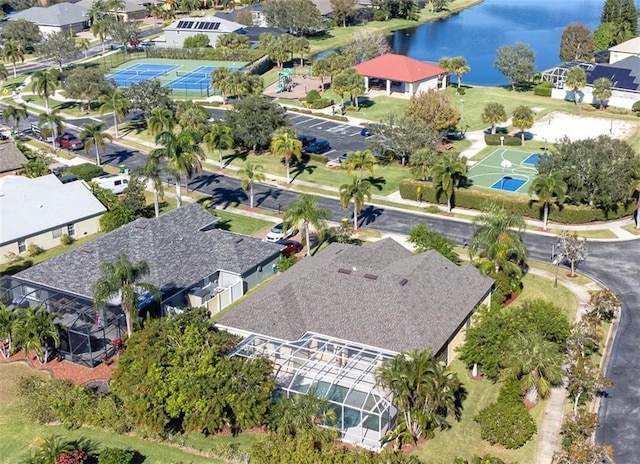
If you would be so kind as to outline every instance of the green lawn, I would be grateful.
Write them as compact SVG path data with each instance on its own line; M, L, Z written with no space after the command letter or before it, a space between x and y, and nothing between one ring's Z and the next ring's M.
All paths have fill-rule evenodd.
M115 447L136 450L146 457L145 462L152 464L176 462L199 464L223 463L224 461L201 456L200 451L204 452L233 443L241 449L246 449L256 437L250 434L241 434L238 438L224 437L206 437L196 434L184 437L184 445L193 449L190 453L180 450L176 445L167 445L140 439L136 437L120 435L95 429L84 428L69 430L60 425L37 425L30 422L24 417L20 409L18 400L15 396L15 384L19 377L35 372L23 363L7 364L0 365L0 375L2 379L3 400L0 404L0 427L2 431L2 440L0 440L0 464L14 464L27 454L28 446L41 437L56 434L69 439L87 438L99 444L100 447ZM43 371L36 375L46 375Z
M516 305L523 301L529 301L537 299L542 299L550 302L563 309L569 320L573 322L577 310L578 300L576 296L568 289L560 284L557 288L553 288L553 281L533 274L526 274L522 281L523 285L523 290L520 296L512 304Z
M219 228L245 235L254 235L260 231L273 226L273 222L268 221L230 212L220 209L211 210L211 213L217 216L221 219L215 224Z

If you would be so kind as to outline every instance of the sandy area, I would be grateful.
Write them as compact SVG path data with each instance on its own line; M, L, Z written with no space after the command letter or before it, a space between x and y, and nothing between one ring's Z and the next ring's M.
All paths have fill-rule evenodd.
M546 140L553 144L566 136L573 141L591 138L595 138L601 135L609 135L618 139L625 139L632 135L637 129L637 125L631 122L594 117L579 116L558 112L553 112L536 122L530 130L536 140Z

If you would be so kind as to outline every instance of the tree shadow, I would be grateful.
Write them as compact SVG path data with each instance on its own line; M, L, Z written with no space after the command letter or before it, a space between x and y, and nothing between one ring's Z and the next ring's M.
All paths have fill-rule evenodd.
M106 154L101 154L101 161L103 165L114 163L117 164L122 164L129 159L134 156L133 152L122 149L115 152L110 153Z
M241 188L232 189L221 187L213 189L212 196L215 200L214 205L216 206L220 205L224 208L231 206L235 207L239 206L244 202L248 200L248 197L245 191Z
M211 173L207 173L205 174L201 174L196 177L189 182L188 186L190 190L195 190L206 187L211 185L220 183L220 175Z
M370 176L366 179L369 183L370 181L371 186L378 190L378 191L382 191L383 187L387 183L385 178L381 176L377 177L374 177Z
M371 205L369 205L361 211L361 212L358 216L358 223L359 227L365 225L369 225L375 222L376 219L381 215L383 211L381 208Z
M219 218L215 223L215 228L227 231L231 231L231 220L229 219L224 219L224 220Z
M291 173L292 175L292 182L300 175L306 172L311 175L318 167L315 165L303 163L295 163L292 167Z
M135 119L137 120L132 120L120 126L119 129L120 134L124 135L128 135L135 131L135 135L139 134L147 129L147 123L145 119Z
M223 166L225 167L229 165L234 161L238 159L244 162L246 162L249 153L248 150L237 151L237 150L232 153L227 155L223 155Z
M275 201L279 199L282 193L280 189L269 188L264 191L254 194L255 204L256 206L260 206L266 201L270 199ZM279 206L279 211L281 208Z

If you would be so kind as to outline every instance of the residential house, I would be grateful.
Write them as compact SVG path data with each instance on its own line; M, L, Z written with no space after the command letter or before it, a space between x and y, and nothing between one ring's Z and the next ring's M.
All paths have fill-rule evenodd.
M229 33L243 33L244 29L243 25L222 18L217 16L212 15L201 17L189 17L181 18L173 22L164 29L164 43L160 38L155 40L156 45L172 48L182 48L185 38L193 36L197 34L204 34L209 37L211 47L215 47L218 39L221 35Z
M122 0L122 7L117 9L118 10L106 11L109 13L116 14L126 21L132 21L144 19L147 15L145 6L140 2L129 0ZM82 0L75 2L75 4L84 8L89 11L93 6L96 0Z
M307 392L312 387L333 404L338 412L338 426L342 439L368 448L379 449L381 439L392 426L397 412L389 398L375 384L375 371L383 362L404 351L426 348L449 363L456 357L456 348L463 343L466 328L470 326L474 312L480 305L489 303L493 280L482 276L477 269L469 265L457 266L435 251L415 255L392 239L385 239L362 247L333 243L312 259L304 260L269 284L249 295L218 321L218 326L246 337L233 354L244 357L267 356L273 361L276 384L288 396Z
M24 19L37 25L44 36L54 32L64 31L68 31L76 33L85 29L88 25L87 9L79 5L65 2L66 3L59 3L46 7L34 7L18 12L10 17L8 21L15 21L20 19Z
M425 92L431 89L446 89L448 72L435 63L424 62L402 55L388 53L357 65L353 68L365 78L365 91L376 90L383 90L388 95L399 96L407 98L420 92Z
M640 37L635 37L631 39L609 48L609 64L613 64L618 62L624 59L632 56L636 57L640 57Z
M7 142L0 145L0 177L16 174L17 170L21 168L23 164L27 163L27 159L23 154L16 146L13 142Z
M53 174L34 178L11 175L0 178L0 262L6 262L10 260L8 256L26 256L29 246L34 245L44 250L59 245L62 236L66 234L73 238L80 238L94 234L99 231L99 218L107 210L95 197L86 183L79 181L64 184Z
M45 304L49 310L59 315L59 323L68 328L61 351L68 359L92 366L114 353L113 341L121 336L124 329L124 316L117 299L95 313L92 302L93 286L102 276L101 265L106 262L113 262L119 254L125 254L132 262L147 261L150 273L144 280L158 287L163 295L159 308L148 293L139 296L139 308L142 313L159 314L181 312L182 308L206 306L211 312L218 312L274 273L280 254L281 247L258 239L215 228L215 217L195 202L153 219L141 218L67 252L19 273L0 285L5 291L3 301L23 303L30 305Z

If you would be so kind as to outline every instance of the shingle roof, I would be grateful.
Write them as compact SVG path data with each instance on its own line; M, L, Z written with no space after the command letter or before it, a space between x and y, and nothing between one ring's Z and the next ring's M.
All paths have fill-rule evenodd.
M80 246L64 254L44 262L17 274L19 278L91 298L93 285L101 278L101 263L112 262L118 254L123 253L133 262L144 260L149 265L150 275L144 280L161 288L187 288L220 269L241 275L278 254L282 248L275 244L263 242L258 239L218 229L210 229L215 218L198 204L192 203L154 219L141 218L101 237Z
M145 10L144 6L133 1L128 0L124 0L124 9L118 9L118 11L123 11L127 13ZM88 10L92 7L96 0L79 0L81 1L75 2L75 4L85 8Z
M247 11L250 12L254 11L257 12L262 12L264 8L263 4L258 3L239 8L236 8L228 12L216 12L214 16L221 18L231 21L235 22L239 13Z
M86 13L87 9L78 5L70 3L59 3L46 7L33 7L14 14L9 20L25 19L38 25L47 26L55 26L59 27L73 25L87 21Z
M7 142L0 145L0 173L14 171L20 168L23 164L27 163L27 160L20 150L11 142Z
M220 325L287 340L296 340L309 331L394 351L429 348L438 353L490 289L494 281L484 277L472 266L457 266L433 250L416 256L390 238L361 247L334 243L317 256L304 260L266 286L249 295L219 321Z
M32 179L26 177L10 175L0 178L0 245L17 241L19 239L99 215L106 211L105 207L94 197L89 188L84 182L79 181L62 184L55 175L52 174Z
M394 81L411 83L435 77L443 74L447 74L446 70L435 64L421 61L402 55L388 53L359 64L354 67L361 75L381 79L388 79Z

